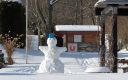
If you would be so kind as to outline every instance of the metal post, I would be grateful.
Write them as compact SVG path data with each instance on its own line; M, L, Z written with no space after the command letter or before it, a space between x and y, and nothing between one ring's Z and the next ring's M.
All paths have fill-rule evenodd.
M28 5L26 5L26 43L25 56L25 62L27 65L28 61L28 40L27 36L28 28ZM28 4L28 0L26 0L26 4Z
M52 14L53 8L53 4L50 3L50 0L48 0L48 8L49 14L48 12L49 16L49 22L48 25L49 23L48 29L50 34L52 31Z

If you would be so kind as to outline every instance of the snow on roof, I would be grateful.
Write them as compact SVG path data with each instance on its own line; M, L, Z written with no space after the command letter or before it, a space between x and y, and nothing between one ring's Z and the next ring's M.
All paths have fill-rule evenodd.
M128 4L128 0L99 0L95 5L95 7L99 7L109 4L118 4L123 5Z
M3 0L6 1L11 2L9 1L21 3L23 2L20 0Z
M55 28L56 31L100 31L100 26L98 25L56 25Z
M128 50L127 49L123 49L117 52L120 54L123 53L127 53L128 55Z

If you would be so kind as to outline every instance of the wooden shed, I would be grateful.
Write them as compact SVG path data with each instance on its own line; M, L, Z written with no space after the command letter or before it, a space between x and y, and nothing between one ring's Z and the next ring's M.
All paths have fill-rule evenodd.
M56 25L55 28L55 34L60 37L63 37L63 46L66 46L67 47L69 52L74 52L89 51L98 51L98 47L97 47L99 40L98 41L99 36L100 26L96 25Z

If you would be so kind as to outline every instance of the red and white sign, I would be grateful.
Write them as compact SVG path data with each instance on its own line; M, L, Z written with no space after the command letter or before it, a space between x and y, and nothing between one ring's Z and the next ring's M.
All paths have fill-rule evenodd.
M68 52L77 52L77 44L75 43L68 43Z

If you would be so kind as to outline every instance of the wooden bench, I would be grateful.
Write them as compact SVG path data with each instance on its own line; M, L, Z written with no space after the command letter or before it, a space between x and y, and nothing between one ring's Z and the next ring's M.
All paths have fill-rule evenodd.
M124 73L128 72L128 67L123 67L122 70L123 68L123 73Z
M118 63L127 64L128 64L128 60L124 59L118 59Z
M128 65L128 60L124 59L118 59L118 63L127 64ZM122 69L123 69L123 73L124 73L128 72L128 66L125 67L118 67Z

